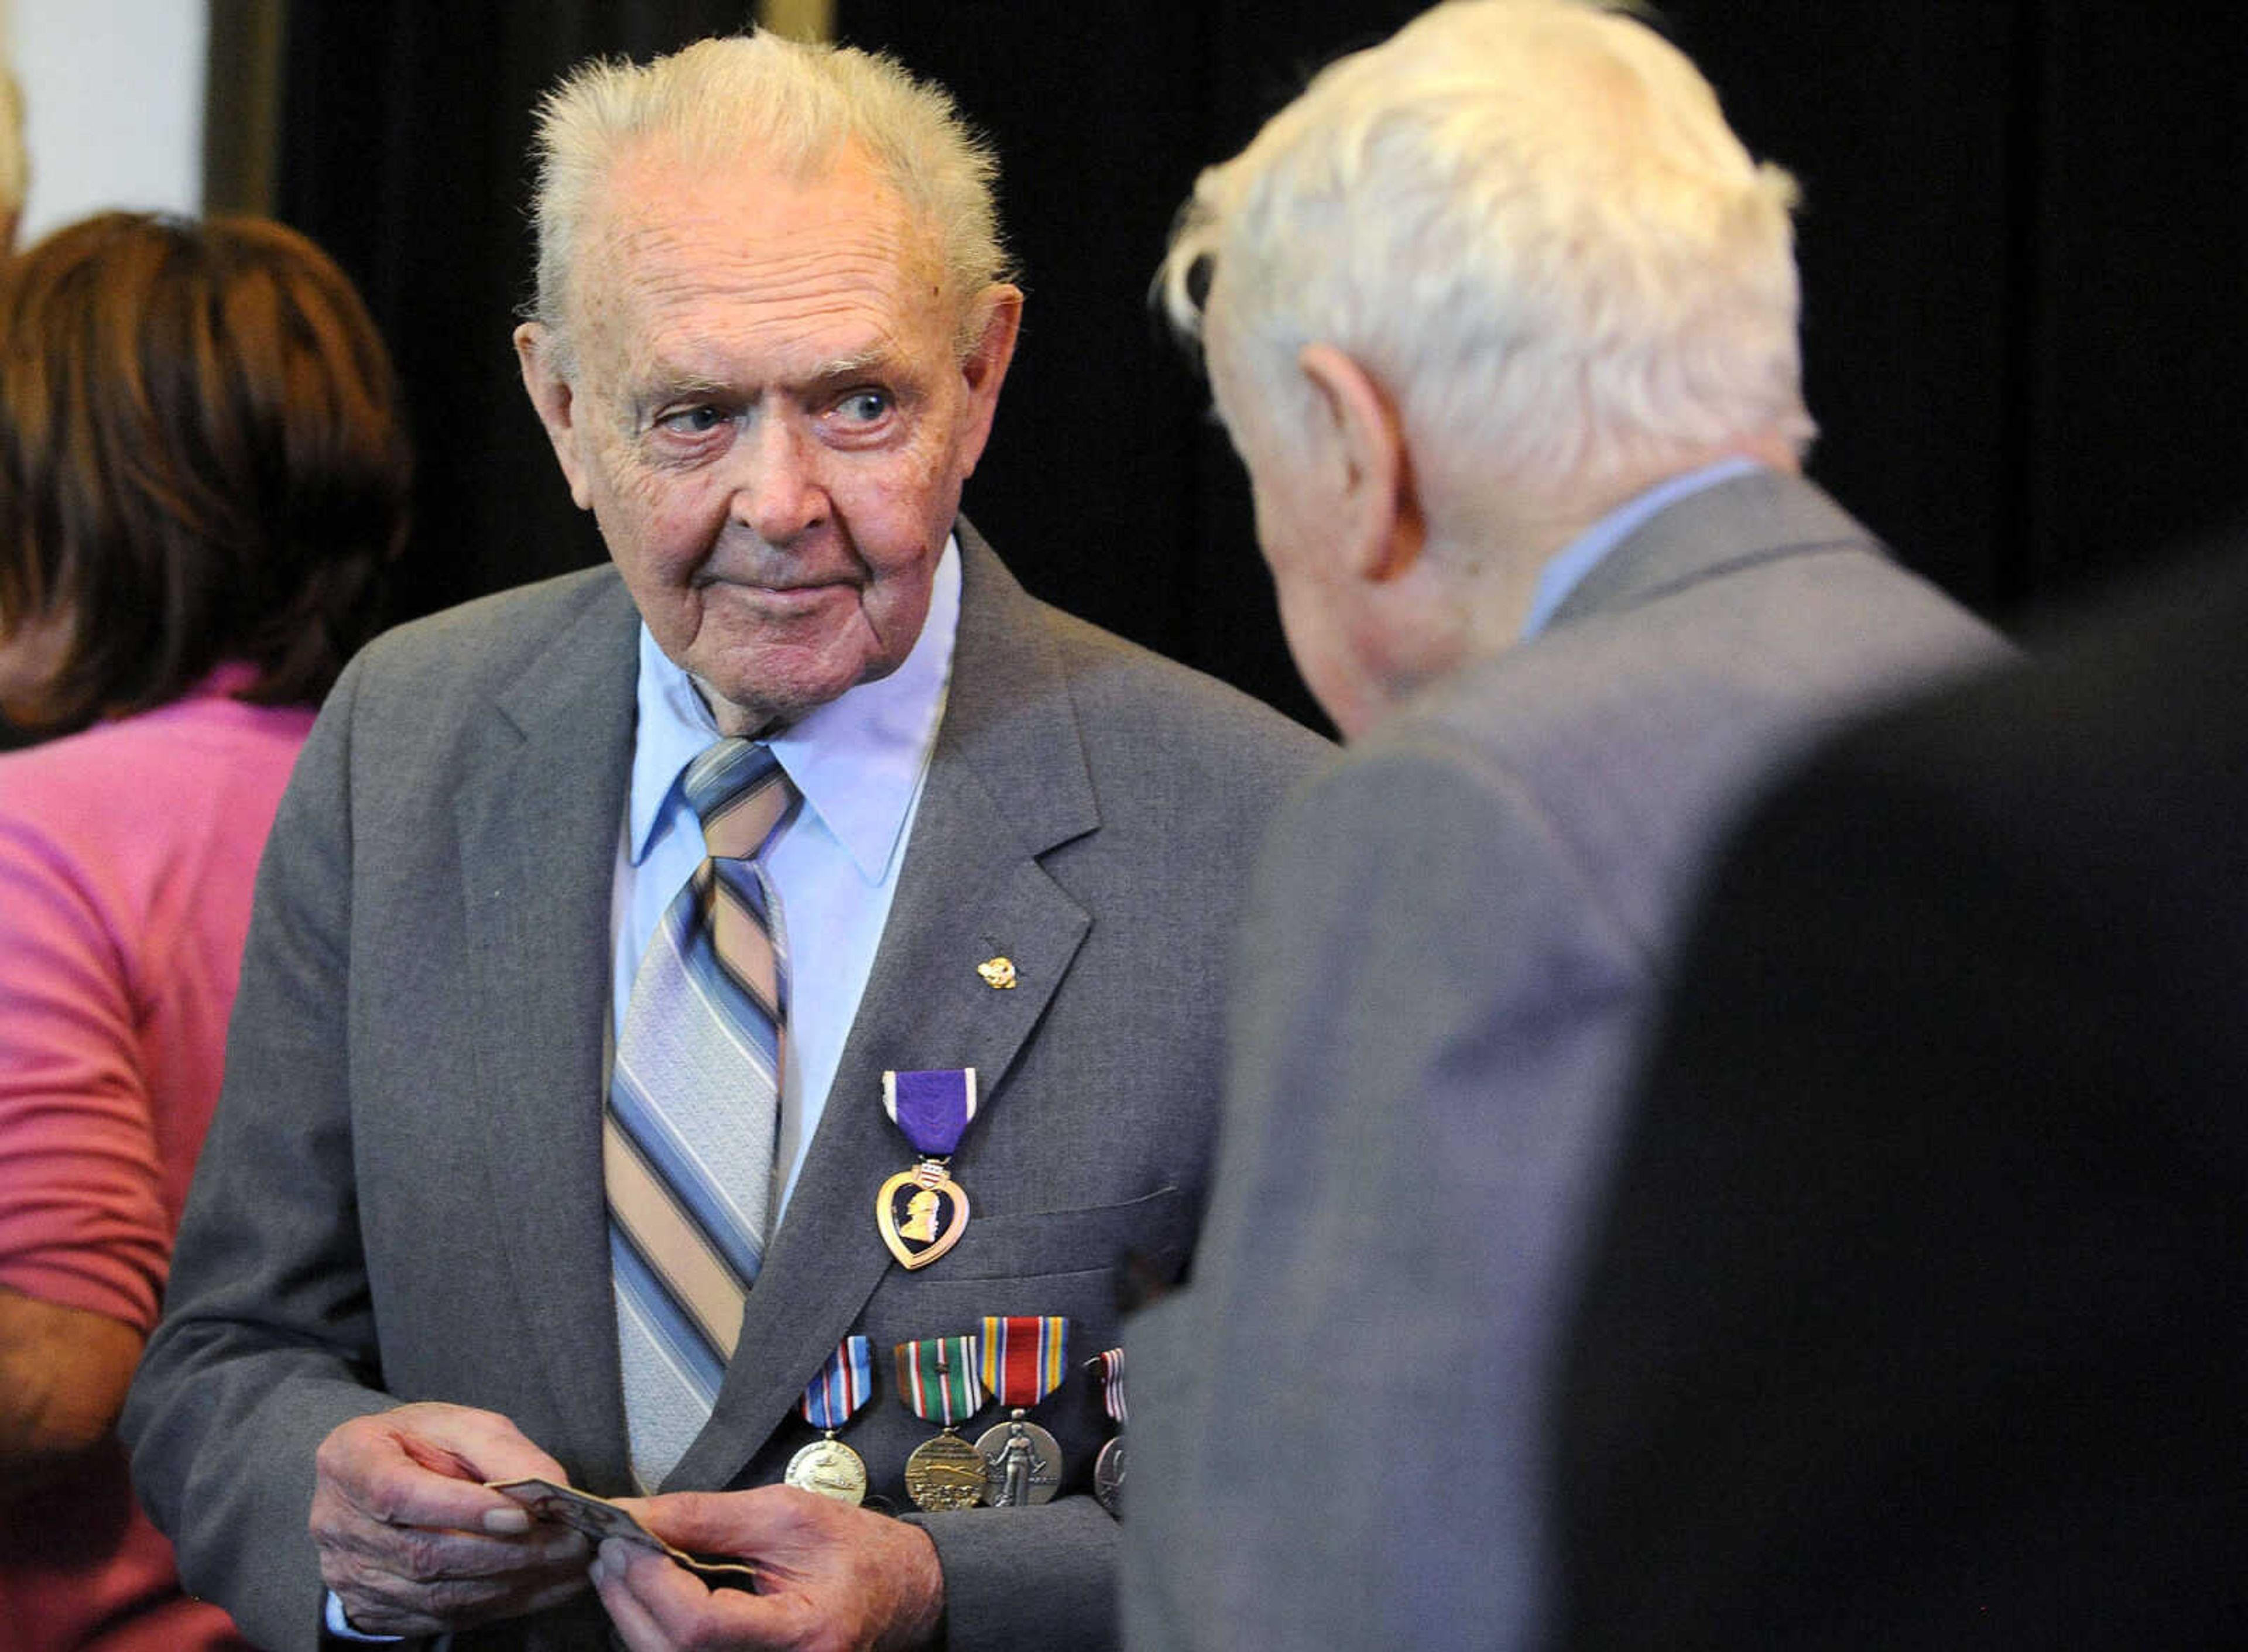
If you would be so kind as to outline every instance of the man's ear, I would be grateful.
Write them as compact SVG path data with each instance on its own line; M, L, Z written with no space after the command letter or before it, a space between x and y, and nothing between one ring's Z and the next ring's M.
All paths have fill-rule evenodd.
M547 434L577 506L583 511L593 508L587 469L578 450L582 433L572 382L553 369L553 340L548 329L538 322L524 322L517 328L512 337L524 387Z
M1384 584L1401 578L1416 566L1427 536L1401 414L1388 393L1359 362L1330 345L1314 342L1300 350L1297 362L1316 396L1314 418L1326 423L1319 436L1332 445L1330 462L1340 467L1333 476L1333 525L1348 569L1364 580Z
M976 300L976 312L980 318L979 332L960 365L970 398L967 422L962 433L963 476L972 474L988 440L995 416L999 395L1018 337L1024 296L1019 289L1009 284L994 284Z

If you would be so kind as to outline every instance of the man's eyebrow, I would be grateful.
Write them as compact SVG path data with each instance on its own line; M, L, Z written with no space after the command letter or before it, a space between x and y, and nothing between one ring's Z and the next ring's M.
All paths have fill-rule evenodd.
M694 369L670 370L658 367L635 399L645 405L681 397L708 396L716 399L733 394L736 388L725 377ZM823 386L889 369L895 361L894 351L886 343L877 342L858 350L819 362L801 374L791 375L795 383L811 386Z
M629 398L635 406L645 408L684 397L708 396L714 398L726 394L728 387L717 376L689 370L673 372L659 368L650 374Z
M824 384L865 374L874 370L887 367L894 360L893 352L887 345L877 343L821 364L805 378L807 383Z

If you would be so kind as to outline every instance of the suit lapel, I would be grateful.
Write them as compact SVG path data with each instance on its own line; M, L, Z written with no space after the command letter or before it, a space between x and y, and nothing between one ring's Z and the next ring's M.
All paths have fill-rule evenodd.
M1845 547L1863 551L1877 547L1871 533L1808 480L1774 470L1762 470L1704 489L1661 511L1616 545L1596 564L1556 611L1552 622L1555 627L1590 614L1621 609L1753 563Z
M893 1264L874 1225L874 1196L882 1181L916 1156L881 1109L883 1070L976 1066L986 1107L1006 1107L1005 1074L1073 961L1091 919L1039 867L1038 856L1097 826L1098 815L1071 697L1045 615L963 521L963 598L945 712L877 959L796 1189L747 1306L740 1349L729 1368L712 1422L668 1482L678 1485L723 1485L737 1476L791 1411L806 1382L844 1336ZM977 964L1001 955L1016 963L1018 985L996 991L977 974ZM972 1201L977 1131L972 1126L956 1160Z
M625 1484L623 1415L610 1288L600 1131L609 979L611 890L634 739L635 614L620 582L610 582L498 700L481 734L487 749L468 770L489 781L456 800L469 951L469 985L483 1037L470 1108L482 1119L494 1219L517 1299L532 1304L533 1345L524 1355L544 1360L566 1432L552 1443L588 1484Z

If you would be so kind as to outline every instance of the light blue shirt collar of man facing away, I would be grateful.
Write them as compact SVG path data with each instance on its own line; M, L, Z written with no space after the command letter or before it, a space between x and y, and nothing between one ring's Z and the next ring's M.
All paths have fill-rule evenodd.
M1758 460L1735 456L1673 476L1643 491L1608 512L1546 562L1540 572L1519 636L1525 641L1538 635L1589 572L1628 537L1664 509L1707 489L1765 468Z
M804 801L765 860L778 901L789 973L788 1044L782 1080L782 1130L772 1210L779 1217L823 1108L881 941L945 702L959 614L963 572L957 540L949 540L936 571L928 616L914 648L897 670L812 709L768 743ZM704 856L700 829L677 785L687 763L719 737L716 722L684 671L661 653L643 625L640 630L637 724L627 821L615 873L613 901L613 1035L620 1034L634 973L665 908ZM880 1094L837 1098L838 1105L881 1106Z

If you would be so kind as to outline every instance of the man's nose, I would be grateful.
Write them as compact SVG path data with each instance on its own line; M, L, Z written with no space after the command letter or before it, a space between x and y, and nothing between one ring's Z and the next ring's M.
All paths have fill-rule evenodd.
M786 417L767 416L754 420L737 449L737 470L730 506L732 516L769 544L785 544L826 519L831 509L822 479L821 452L817 440Z

